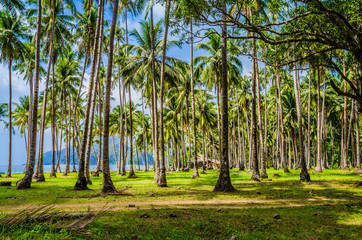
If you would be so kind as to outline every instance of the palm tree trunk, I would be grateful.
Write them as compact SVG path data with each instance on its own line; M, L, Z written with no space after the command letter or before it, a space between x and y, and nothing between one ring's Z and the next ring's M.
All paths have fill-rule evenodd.
M54 64L56 60L53 61L53 44L54 40L55 18L55 10L56 4L54 0L53 2L52 17L53 18L52 25L50 41L49 48L49 59L48 63L46 80L45 85L43 100L43 105L42 109L41 122L39 137L39 148L38 153L37 170L34 175L37 180L37 182L41 182L45 181L45 178L43 172L43 164L44 142L45 119L47 103L48 88L51 68L52 63Z
M257 143L257 131L256 110L256 89L257 85L256 80L257 76L256 75L257 68L256 61L256 42L257 41L253 40L253 49L252 70L252 110L251 119L252 123L251 130L251 143L253 171L252 176L252 180L258 180L260 177L258 160Z
M361 164L360 147L360 135L359 120L358 103L357 99L356 101L355 99L355 111L356 129L356 152L357 150L356 159L356 168L354 172L357 173L362 173Z
M163 113L164 95L164 86L165 70L165 66L166 52L169 23L169 18L171 1L167 0L166 2L165 15L165 30L163 44L163 50L161 66L160 87L160 162L159 173L158 182L157 182L159 187L166 187L167 185L166 176L165 157L164 150L165 152L164 146L165 148L164 133ZM181 136L182 138L182 142L183 140L183 136Z
M55 112L55 95L54 91L55 85L54 79L55 81L55 72L54 63L52 66L52 74L53 72L52 81L52 97L51 95L52 101L52 120L51 125L52 143L52 167L50 175L50 177L56 177L55 160L55 136L56 128L55 117L56 119Z
M146 173L149 169L147 155L147 147L145 139L146 135L145 129L144 108L144 100L142 96L142 120L143 136L142 135L143 144L144 156L143 161Z
M333 169L334 161L334 153L335 155L334 146L334 137L332 125L332 121L330 122L331 136L332 152L332 158L331 162L330 169Z
M118 12L118 8L119 0L114 0L114 4L112 21L110 33L110 37L107 69L106 86L104 109L103 140L104 145L103 148L103 184L102 193L114 192L116 190L111 179L110 173L109 162L109 127L110 105L111 88L112 80L112 74L113 58L114 38Z
M259 154L260 152L261 173L261 178L268 178L268 175L266 171L265 157L264 152L264 143L263 134L262 119L261 114L262 116L261 109L260 89L260 85L259 72L258 63L256 59L255 60L255 67L257 94L258 101L257 103L258 113L259 133L259 143L260 149Z
M26 151L27 155L27 158L25 167L23 171L24 174L28 166L29 160L30 151L31 139L31 131L32 117L32 113L33 95L33 72L31 72L31 74L29 78L30 91L29 104L28 122L28 142Z
M73 190L83 190L88 189L87 184L87 180L85 176L85 161L86 143L88 134L89 122L89 118L92 98L92 94L88 94L87 101L85 116L84 121L84 125L82 141L81 146L80 157L78 160L79 165L78 178L76 183ZM96 29L94 45L93 57L92 61L91 72L88 91L91 93L93 89L94 85L94 81L95 69L97 61L98 43L101 27L103 25L101 22L103 11L104 0L100 0L98 9ZM98 50L101 51L101 49Z
M137 176L135 174L133 166L134 162L133 145L133 119L132 114L133 116L132 109L131 91L131 85L129 85L129 110L130 128L130 134L129 138L130 144L130 171L128 177L129 178L136 178Z
M308 102L308 121L307 138L307 169L310 169L311 164L310 157L311 156L310 149L310 140L311 126L310 128L311 122L311 116L310 112L311 106L311 86L312 68L309 73L309 81Z
M8 169L7 173L6 178L10 178L12 177L11 173L12 155L12 130L13 132L12 125L12 80L11 76L12 70L12 55L13 54L9 53L9 70L8 68L9 74L9 94L8 113L8 121L9 139L9 145L8 165Z
M296 68L295 67L294 76L294 89L296 101L297 111L298 124L299 138L300 146L299 144L300 150L300 162L301 167L300 180L303 181L310 181L310 177L307 169L304 151L305 153L304 140L303 132L302 119L301 99L300 96L300 87L298 83L297 72ZM295 51L294 53L294 59L295 57Z
M222 47L221 56L222 66L221 70L222 74L221 89L222 104L221 125L222 126L221 131L222 131L221 136L222 137L221 142L220 152L221 160L220 158L221 165L219 173L219 178L214 189L214 192L220 192L218 191L226 192L235 191L234 187L232 186L229 172L228 153L228 139L229 141L228 132L228 91L227 60L227 35L226 16L224 12L222 15ZM227 12L226 11L226 4L223 0L223 11Z
M343 165L342 163L343 170L349 171L350 170L348 166L348 150L347 143L348 139L347 136L347 123L348 125L347 118L347 98L348 97L344 96L344 102L343 121L343 137L344 135L343 144L343 150L342 148L343 154ZM343 56L343 71L344 75L346 75L345 58L345 56ZM345 79L344 82L344 92L347 92L347 83Z
M237 121L238 127L237 125L238 139L238 149L239 155L238 153L239 169L240 171L244 171L244 164L242 155L244 151L244 150L242 151L241 135L240 124L240 110L238 98L238 93L237 88L235 91L236 95L237 113L238 123Z
M37 21L36 42L35 65L35 70L34 93L34 100L32 106L32 123L30 127L31 129L31 140L29 156L29 161L28 165L26 169L24 178L17 182L17 189L26 189L31 187L32 176L34 170L36 150L37 134L37 114L38 106L39 84L39 75L40 53L40 42L42 11L42 1L38 0L38 12Z
M153 7L152 5L150 10L151 32L151 44L152 60L151 64L152 72L152 100L151 98L152 104L152 113L153 135L153 157L154 161L155 177L154 176L155 182L158 182L159 172L160 163L158 153L159 155L158 148L158 126L157 105L157 88L156 83L155 54L155 42L153 18Z
M317 164L315 170L315 172L322 172L321 159L321 114L322 116L321 111L320 94L320 77L321 79L320 67L318 67L318 78L317 89L318 93L317 100Z
M281 96L281 89L280 76L279 69L277 69L277 81L278 91L278 95L279 103L278 101L279 108L280 126L280 150L281 164L284 170L284 173L286 173L290 172L288 168L288 166L285 160L285 135L283 117L283 112Z
M193 53L193 21L191 18L190 25L190 63L191 83L191 91L192 111L192 118L193 130L193 134L194 140L193 138L194 158L195 160L194 165L193 174L192 178L200 178L199 171L198 173L197 158L197 141L196 122L196 118L195 97L195 90L194 92L195 85L194 74Z

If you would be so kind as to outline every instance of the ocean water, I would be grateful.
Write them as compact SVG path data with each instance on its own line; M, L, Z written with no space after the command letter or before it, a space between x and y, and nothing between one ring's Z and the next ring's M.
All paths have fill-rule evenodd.
M24 165L12 165L12 173L22 173L25 167L25 163ZM8 169L8 165L0 165L0 173L5 175ZM44 171L45 173L49 173L51 170L51 165L44 165ZM115 164L110 165L110 171L116 171L117 169L117 165ZM96 169L96 165L90 165L90 171L92 171ZM65 165L61 164L60 166L62 171L64 171L65 167ZM72 164L71 163L70 168L71 172L73 168ZM129 165L126 165L126 170L129 170ZM140 165L141 169L144 169L144 165ZM78 170L78 165L75 165L76 169ZM138 166L136 163L135 167L138 168ZM151 165L150 167L152 167Z

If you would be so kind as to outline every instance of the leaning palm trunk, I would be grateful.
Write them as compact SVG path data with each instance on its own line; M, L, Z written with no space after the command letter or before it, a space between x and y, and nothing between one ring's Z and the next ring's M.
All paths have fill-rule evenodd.
M228 139L229 141L228 132L228 89L227 82L228 84L227 71L227 35L226 16L224 12L222 15L223 24L222 25L222 47L221 52L222 66L221 70L222 74L221 89L222 104L221 125L222 137L221 142L220 152L221 160L220 158L221 165L220 169L219 178L213 191L218 191L229 192L235 190L231 183L229 171L228 154ZM226 11L226 4L224 0L223 5L223 11L227 12Z
M169 23L169 16L171 1L167 0L166 4L165 13L165 30L163 44L163 50L161 67L160 88L160 160L159 173L158 182L157 182L159 187L166 187L167 185L166 177L165 156L164 152L165 150L164 132L163 115L164 93L164 88L165 68L166 50L167 46L167 42ZM183 137L182 135L182 139L183 141Z
M93 55L91 71L91 75L90 77L87 101L85 116L84 121L84 125L82 141L81 146L80 157L78 160L79 165L78 178L74 188L76 190L82 190L87 189L87 181L85 175L85 160L86 142L88 134L89 120L90 111L92 96L92 92L94 85L95 66L97 61L98 43L98 38L101 26L103 25L101 22L101 11L103 10L104 0L100 0L98 9L97 22L95 38ZM98 50L101 51L101 49Z
M114 4L112 22L110 33L110 38L108 58L108 65L107 70L105 98L104 109L103 139L104 143L103 152L103 184L102 193L114 192L116 190L111 179L109 165L109 127L110 105L110 99L111 91L112 77L113 55L114 42L115 28L117 20L118 8L119 0L114 0Z

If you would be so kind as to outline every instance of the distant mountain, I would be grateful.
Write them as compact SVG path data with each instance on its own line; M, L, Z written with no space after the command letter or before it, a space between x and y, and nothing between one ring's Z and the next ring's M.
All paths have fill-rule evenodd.
M93 147L91 151L91 156L90 165L97 165L98 153L98 149L99 149L98 145L94 145L94 149L93 151ZM44 163L44 165L51 165L52 163L52 151L49 151L44 153L43 157ZM111 143L109 144L110 158L110 164L116 164L116 158L114 152L113 144ZM66 149L62 149L61 151L60 160L60 164L66 164ZM115 138L115 146L117 157L118 159L119 153L119 140ZM139 161L140 159L140 164L143 165L144 161L143 150L142 153L138 151ZM153 166L153 159L152 155L149 152L148 155L149 164ZM137 154L134 148L134 157L135 165L139 164L138 163ZM78 165L78 159L76 151L74 148L75 164ZM73 160L72 153L72 145L71 148L70 159L71 165ZM129 161L130 154L129 151L129 147L128 149L127 156L127 160ZM94 151L97 154L97 158L94 154Z

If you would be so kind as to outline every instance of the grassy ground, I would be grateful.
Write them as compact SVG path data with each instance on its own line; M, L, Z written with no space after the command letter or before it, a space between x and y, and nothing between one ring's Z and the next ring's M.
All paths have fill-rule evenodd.
M102 177L92 178L93 184L88 191L72 191L77 175L73 173L67 177L49 178L43 183L33 182L31 190L16 190L15 183L23 175L14 173L13 187L0 187L0 217L7 217L25 208L32 208L39 205L51 205L56 212L77 212L98 211L107 204L112 210L99 216L95 221L82 230L60 230L55 227L66 223L66 220L61 222L55 220L44 223L34 221L18 226L0 226L0 237L13 239L22 238L38 239L43 238L59 239L68 238L124 239L231 239L293 239L362 239L362 188L355 185L362 180L359 175L339 170L326 170L319 174L311 174L312 183L299 183L299 170L292 170L287 175L280 171L268 170L269 180L258 182L249 181L251 176L248 172L231 171L232 182L237 191L233 193L213 193L212 191L218 177L217 171L212 171L202 174L200 179L195 180L191 178L192 172L171 172L167 174L168 188L159 188L154 184L152 172L137 172L138 179L130 179L112 174L115 187L122 191L122 195L100 196ZM271 178L272 173L278 173L280 178ZM276 214L280 214L280 219L272 218Z

